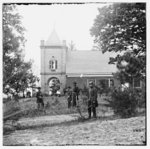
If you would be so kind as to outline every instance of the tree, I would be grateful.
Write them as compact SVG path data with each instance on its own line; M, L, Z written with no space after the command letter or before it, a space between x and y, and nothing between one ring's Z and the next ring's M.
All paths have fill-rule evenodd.
M23 53L25 41L24 34L25 28L22 26L21 21L21 17L17 12L16 5L12 4L11 5L7 4L4 4L3 7L3 90L5 93L8 92L8 88L6 91L6 86L8 86L13 89L17 91L16 92L24 91L24 89L28 87L29 79L34 80L30 78L32 77L33 78L37 77L33 75L31 71L32 62L31 61L27 62L24 61Z
M99 14L96 18L93 26L90 31L91 31L91 35L94 36L95 40L94 40L98 47L101 48L104 53L107 52L115 52L119 54L115 57L110 57L109 65L110 64L116 64L117 67L119 71L118 76L122 82L122 83L127 82L131 83L132 85L133 78L142 78L145 76L146 70L146 7L145 3L113 3L115 4L108 5L102 8L98 9L99 10Z
M76 48L74 43L73 42L72 40L70 44L69 42L69 50L74 51L76 51Z

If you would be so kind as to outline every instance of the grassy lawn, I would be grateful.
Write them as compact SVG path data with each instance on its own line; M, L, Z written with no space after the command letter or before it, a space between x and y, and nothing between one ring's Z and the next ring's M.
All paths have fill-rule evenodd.
M20 114L17 116L20 122L15 127L11 127L4 125L3 132L4 136L3 137L4 142L2 143L5 145L67 145L65 144L72 145L118 145L122 144L127 145L145 145L145 115L126 119L119 119L119 117L107 116L101 117L101 113L109 112L111 109L107 107L107 103L104 99L105 97L98 98L99 105L97 109L98 119L94 119L82 121L79 119L75 119L70 115L66 115L69 114L77 113L76 108L67 109L67 100L65 96L61 97L58 97L54 98L50 97L45 97L44 99L46 114L43 112L37 110L36 98L32 98L20 99L18 103L11 101L4 103L3 108L4 116L20 111ZM83 115L87 114L87 106L85 101L84 103L81 97L79 99L79 104L83 113Z
M18 103L14 101L10 101L6 103L3 104L3 108L4 116L6 116L10 114L14 113L17 111L21 111L19 115L19 117L32 117L46 115L51 115L68 114L77 113L77 109L76 108L72 108L68 109L67 100L68 99L64 96L60 97L44 97L44 101L46 113L44 113L40 111L37 110L37 107L36 98L30 98L20 99ZM97 111L107 112L110 109L107 107L102 105L107 103L102 99L104 98L98 98L98 101L99 105L97 109ZM85 97L81 96L83 97L79 97L79 105L82 112L87 112L87 102L82 100Z

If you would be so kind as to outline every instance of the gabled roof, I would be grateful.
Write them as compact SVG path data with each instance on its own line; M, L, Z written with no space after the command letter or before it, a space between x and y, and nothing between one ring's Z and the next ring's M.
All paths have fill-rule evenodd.
M104 54L100 51L70 51L68 52L66 68L66 73L71 75L76 74L95 74L99 74L103 75L108 74L112 74L112 73L117 71L116 65L108 64L109 60L109 57L113 57L115 55L111 53L104 53Z
M45 44L47 46L58 46L62 45L62 43L57 34L55 30L54 28L52 32L48 38L48 39Z

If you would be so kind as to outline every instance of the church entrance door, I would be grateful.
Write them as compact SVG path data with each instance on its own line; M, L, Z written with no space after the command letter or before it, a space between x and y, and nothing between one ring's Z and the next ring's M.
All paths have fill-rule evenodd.
M49 95L56 95L58 91L60 88L60 82L58 78L54 77L53 77L49 79L49 84L48 82L49 86Z

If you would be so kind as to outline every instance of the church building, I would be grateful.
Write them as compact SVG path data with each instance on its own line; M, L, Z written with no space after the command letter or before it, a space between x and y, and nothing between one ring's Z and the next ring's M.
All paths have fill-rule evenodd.
M118 84L118 81L113 78L113 72L114 74L117 70L116 66L111 64L108 64L109 60L109 57L112 56L110 53L105 53L104 55L101 51L83 50L82 49L74 51L69 50L66 44L66 41L61 41L58 36L55 30L53 30L47 41L42 40L40 45L41 51L41 87L43 92L48 94L50 90L51 83L56 80L60 85L60 90L62 91L65 87L70 86L72 86L74 81L76 81L78 86L81 88L86 87L84 86L88 87L89 81L93 81L97 87L102 81L109 87L112 85Z

